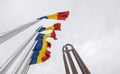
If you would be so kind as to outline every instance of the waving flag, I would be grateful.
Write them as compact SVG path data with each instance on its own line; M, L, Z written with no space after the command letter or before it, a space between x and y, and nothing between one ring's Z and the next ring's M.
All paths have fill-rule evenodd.
M47 54L47 56L50 55L50 51L46 50L49 46L49 49L51 47L51 43L47 41L45 42L43 42L43 44L42 48L38 50L34 50L34 51L31 57L31 61L30 64L34 64L43 62L42 58L46 56ZM47 60L47 59L46 58L46 60Z
M37 58L37 63L41 63L42 61L42 59L45 55L45 53L49 46L47 41L43 41L43 45L40 51L39 50L39 54Z
M37 58L37 62L35 63L40 63L46 60L51 56L49 55L50 56L46 56L47 51L48 53L47 48L52 45L48 42L46 40L47 37L53 37L56 41L56 38L57 40L56 35L54 31L50 34L46 34L46 36L44 36L43 41L43 45L40 51L39 50L39 54Z
M45 61L50 58L50 54L51 52L47 49L50 48L51 48L51 43L46 40L48 37L49 39L49 37L54 39L54 40L58 39L56 37L55 29L56 30L60 31L61 29L61 24L60 23L56 23L52 26L46 27L42 27L36 31L38 32L50 30L52 30L52 32L48 34L45 34L39 33L36 38L35 41L37 41L37 42L34 48L33 49L33 53L31 57L30 65L33 64L37 64ZM69 12L60 12L59 15L59 17L69 17L64 15L68 15L68 13Z
M69 15L69 11L64 11L66 12L60 12L56 13L46 16L41 17L36 20L47 19L60 20L66 20L66 17L67 19Z
M47 50L48 49L48 47L50 48L51 47L51 43L47 41L43 41L43 45L42 45L42 48L38 50L34 50L34 52L31 58L32 60L31 60L30 64L40 63L44 61L41 59L47 55L48 55L48 53L50 53L50 51ZM49 55L50 55L50 54Z
M70 11L65 11L67 12L60 12L50 15L46 16L48 17L48 19L61 20L66 20L67 16L68 18L69 12Z
M46 46L45 45L43 42L49 37L53 38L54 40L58 39L56 37L56 35L54 31L52 33L48 34L38 34L38 35L35 40L39 40L38 41L35 46L33 50L34 51L40 51L38 50L43 49L41 48ZM49 44L49 48L51 45L49 41L49 43L47 42L46 44Z
M50 57L50 51L47 50L49 46L49 49L51 47L51 43L45 40L50 37L54 39L54 40L58 39L56 38L56 34L54 30L49 34L43 34L39 33L35 40L37 41L36 45L35 46L33 49L33 51L34 51L32 55L30 64L33 64L40 63L46 60Z
M39 29L38 32L50 30L59 30L60 32L61 28L61 24L60 23L56 23L52 26L46 27L41 27L40 31Z
M48 34L44 34L40 33L38 34L35 40L37 41L41 41L47 39L45 38L52 37L55 41L57 38L56 39L56 34L53 30L52 33Z

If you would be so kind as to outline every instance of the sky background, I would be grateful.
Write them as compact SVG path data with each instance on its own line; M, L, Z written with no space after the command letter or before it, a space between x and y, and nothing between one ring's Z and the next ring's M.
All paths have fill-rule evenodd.
M17 35L0 45L0 66L15 52L22 43L34 33L35 29L41 25L45 26L49 26L59 22L62 24L62 31L58 32L57 33L56 31L58 40L54 41L53 39L47 39L52 43L52 47L53 48L49 49L52 53L51 54L51 58L45 62L40 64L34 65L31 66L29 70L28 74L65 74L64 65L62 55L62 47L67 43L69 43L73 45L78 52L81 57L82 58L92 74L120 74L120 57L119 59L120 53L120 5L120 1L118 0L66 0L0 0L0 33L8 31L13 29L21 25L32 21L41 16L61 11L70 11L70 13L69 18L65 21L44 20L43 20L31 27Z

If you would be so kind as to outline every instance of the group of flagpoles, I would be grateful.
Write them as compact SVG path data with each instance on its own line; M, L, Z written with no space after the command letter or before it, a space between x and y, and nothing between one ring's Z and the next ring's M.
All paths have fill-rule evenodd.
M33 51L32 50L35 45L37 41L34 41L34 42L31 47L31 49L30 47L31 51L26 58L27 59L28 59L25 64L24 68L22 70L22 74L27 74L30 67L31 55L32 57ZM35 31L38 32L39 30L42 26L41 26Z
M36 21L33 21L29 23L23 25L14 29L9 32L4 34L1 36L0 37L0 44L1 44L7 40L18 34L24 30L30 27L34 24L38 22L38 20L34 20Z
M13 72L11 73L14 74L21 74L21 68L23 68L25 60L28 60L26 58L30 52L31 50L32 49L27 49L27 50L24 54L26 55L22 56L22 57L19 62L16 66ZM33 42L33 44L34 44L34 43Z
M10 67L11 67L11 65L15 62L16 59L18 58L18 56L23 52L24 49L26 48L26 47L30 42L36 36L37 33L39 33L37 31L29 39L25 40L25 41L18 49L10 58L8 58L8 60L5 62L5 64L0 68L0 74L6 74L6 72L9 70ZM20 74L20 71L23 65L24 67L22 71L24 71L24 73L21 74L27 74L27 71L28 71L29 67L28 67L29 66L30 58L32 54L32 51L31 51L33 46L34 46L35 43L35 41L32 43L32 45L27 52L24 58L21 59L21 61L19 61L18 65L17 64L12 74ZM27 59L28 59L24 66L24 62ZM38 28L38 31L41 27ZM28 66L26 67L26 66ZM25 71L25 70L27 70ZM31 51L31 52L30 51ZM27 69L26 69L27 68ZM26 73L25 73L26 72Z
M17 51L10 58L8 58L8 60L1 66L1 68L0 68L0 74L6 74L6 72L9 70L9 68L10 68L14 61L17 59L18 56L22 53L22 51L25 49L26 46L28 45L29 42L31 41L31 40L37 33L34 33L30 38L26 40L23 45L20 46ZM24 30L32 26L33 25L40 21L40 20L36 20L29 23L22 25L22 26L18 27L8 32L7 32L1 36L0 36L0 44L1 44L9 39L18 34ZM42 19L41 19L42 20Z
M13 63L22 52L31 40L35 35L34 33L29 39L25 40L24 44L20 46L16 52L7 60L0 70L0 74L5 74Z
M31 58L33 51L32 53L32 49L36 43L36 41L35 41L31 44L31 48L30 46L27 51L25 56L21 59L20 63L18 63L18 64L15 68L13 72L13 74L27 74L29 68L29 64L31 59L30 56ZM37 30L34 34L34 39L36 35L37 35L38 31ZM37 29L39 30L41 27L41 26Z
M42 16L44 17L41 17L36 20L29 23L25 24L10 31L8 31L0 34L4 34L0 36L0 44L1 44L14 36L18 34L24 30L30 27L34 24L35 24L41 20L44 19L48 19L48 17L46 16ZM6 74L6 73L11 66L17 58L23 51L29 43L35 36L37 33L33 34L30 38L30 39L27 40L24 45L19 48L19 50L18 50L9 58L8 59L5 64L1 67L0 68L0 74ZM22 65L21 67L22 64L24 67L22 70L23 71L22 74L25 74L26 74L29 68L29 66L30 58L33 52L31 51L33 46L35 43L34 41L33 44L31 48L27 51L25 57L23 58L22 59L18 65L16 67L13 73L14 74L18 74L18 73L21 74L19 70L21 70ZM66 12L62 12L58 14L61 15L59 17L61 18L57 20L64 20L68 17L69 13L67 11L67 15ZM55 16L50 19L53 19L57 16L58 18L57 14L56 16L52 15L49 16ZM23 65L24 63L26 61L25 65ZM27 57L28 59L26 62Z

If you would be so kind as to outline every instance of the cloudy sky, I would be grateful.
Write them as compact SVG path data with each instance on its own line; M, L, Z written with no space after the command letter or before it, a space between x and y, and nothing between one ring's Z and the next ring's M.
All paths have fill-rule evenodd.
M50 42L52 42L52 48L49 50L53 53L51 53L51 58L47 61L43 63L36 65L32 65L29 70L28 74L57 74L65 74L64 65L62 55L62 46L68 43L72 44L78 52L82 58L92 74L120 74L120 57L119 59L120 53L120 20L120 1L118 0L66 0L0 0L0 33L8 31L13 29L21 25L32 21L41 16L61 11L70 11L70 15L68 19L65 21L63 21L43 20L26 30L0 45L0 66L14 53L23 42L24 41L34 33L35 29L41 25L47 26L52 25L55 23L60 22L62 25L62 31L58 32L57 33L56 31L58 40L54 41L53 39L49 39Z

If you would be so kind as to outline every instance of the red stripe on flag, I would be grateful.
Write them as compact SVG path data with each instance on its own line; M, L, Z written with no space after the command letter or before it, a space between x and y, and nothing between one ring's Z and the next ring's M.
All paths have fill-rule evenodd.
M66 20L66 19L69 15L69 11L65 11L67 12L59 12L57 16L57 19L60 20Z
M60 23L56 23L53 25L54 29L55 30L61 30L61 24Z
M56 34L54 30L53 31L51 34L51 37L55 39L54 40L58 39L56 38Z

